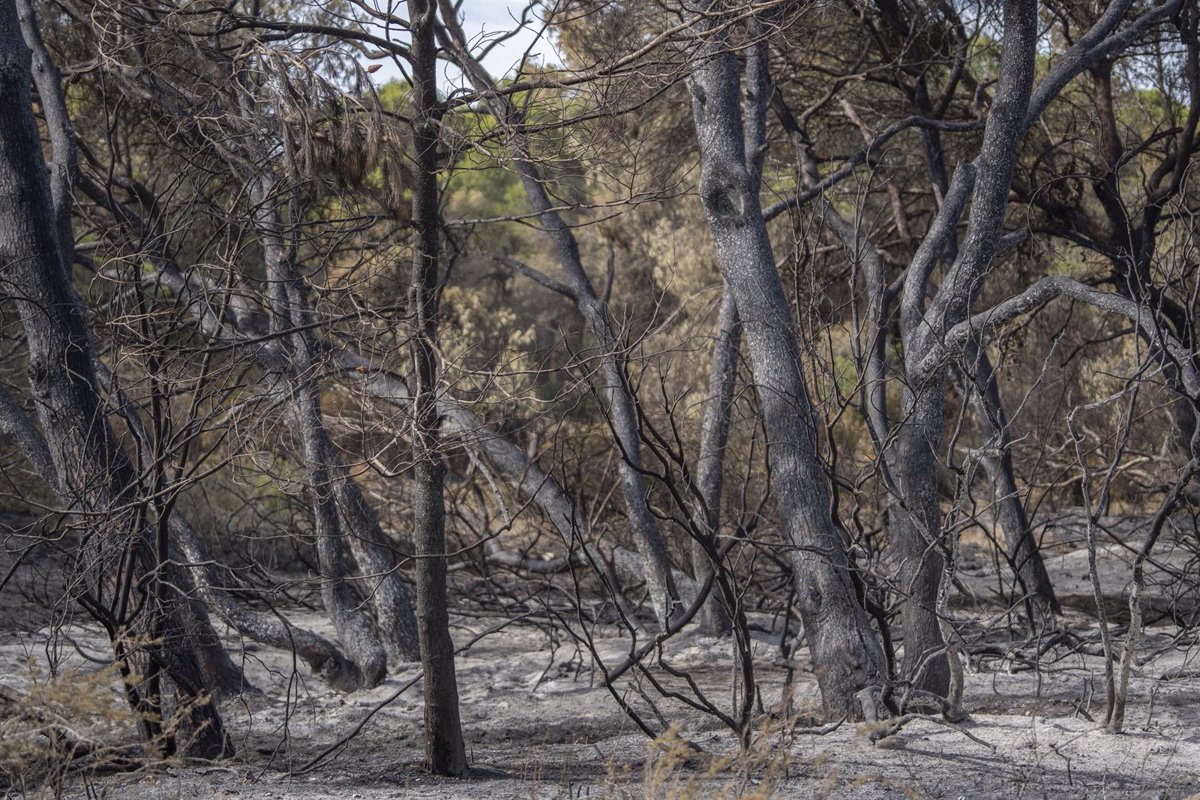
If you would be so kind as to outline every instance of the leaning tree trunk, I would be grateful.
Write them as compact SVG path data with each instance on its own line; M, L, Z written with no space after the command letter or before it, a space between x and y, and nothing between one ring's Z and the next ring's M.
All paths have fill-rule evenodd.
M395 666L420 659L420 653L416 619L410 594L401 577L399 569L400 558L388 544L388 537L379 522L378 516L338 454L333 453L329 462L335 497L351 552L358 567L358 580L371 600L382 641L390 662Z
M234 630L252 640L293 653L308 665L314 674L326 680L332 687L341 691L354 691L362 686L361 673L357 666L343 655L333 643L306 629L290 624L282 614L252 610L242 605L226 591L219 571L205 549L203 540L177 511L171 518L172 534L188 576L203 607L215 614Z
M621 455L618 464L622 499L630 523L632 536L644 563L643 575L658 622L666 630L673 614L681 609L667 550L656 516L648 504L648 489L643 473L637 401L628 383L627 366L619 338L613 328L606 303L600 298L585 270L576 237L551 200L541 173L533 160L522 114L507 95L495 92L495 82L468 50L467 40L456 20L457 7L448 0L440 0L443 20L450 33L447 43L477 92L486 99L493 114L504 123L515 170L543 230L553 246L567 282L562 284L506 258L506 263L534 278L537 282L571 299L600 350L598 387L606 403L608 420Z
M438 149L435 22L437 6L433 0L408 0L412 36L411 55L413 89L413 142L414 176L412 188L413 256L409 295L410 352L413 360L411 393L412 397L414 474L414 535L417 553L417 616L424 680L426 751L430 769L437 774L455 776L465 774L467 766L460 720L453 645L449 630L445 530L444 465L439 442L440 415L438 411L437 312L439 270Z
M1062 613L1032 530L1016 480L1011 450L1012 444L1009 423L1000 394L996 372L984 348L971 346L967 349L955 376L967 375L973 387L962 380L963 396L969 397L989 449L1000 453L983 457L984 468L993 487L995 515L1005 539L1009 559L1015 571L1027 602L1031 625L1035 627ZM945 198L949 188L941 135L937 128L922 128L923 150L935 196L940 203ZM915 110L922 115L931 116L933 109L923 76L918 79L913 96ZM956 231L951 230L947 236L942 257L947 267L955 262L959 251Z
M861 689L881 683L886 672L882 650L852 585L846 550L831 515L829 487L817 451L815 411L802 374L796 328L775 262L762 214L756 181L749 180L739 97L741 88L736 57L729 50L726 38L714 32L716 21L708 16L701 23L706 35L692 71L693 109L702 162L701 196L722 271L737 306L770 443L769 455L783 533L792 546L791 555L797 599L826 709L830 714L855 713L855 694ZM747 87L751 93L764 91L762 84ZM713 12L706 3L700 12Z
M716 340L713 344L711 373L702 422L700 447L696 465L696 498L691 512L700 536L708 541L695 540L691 544L693 577L696 587L703 587L719 564L714 564L709 553L718 551L725 450L728 441L741 335L741 324L732 293L726 285L722 295ZM730 610L722 605L720 592L711 590L699 613L699 626L705 633L725 636L731 629Z
M30 95L31 53L21 37L17 10L12 0L0 0L0 106L7 110L0 117L0 278L15 296L29 351L29 376L43 432L53 462L59 496L68 509L79 512L87 543L81 557L93 577L80 599L109 631L127 685L127 693L148 735L162 735L165 727L160 700L162 678L172 684L176 712L191 737L185 748L190 755L212 758L231 751L219 714L202 683L200 668L183 620L183 598L159 580L157 571L167 549L144 518L145 504L140 502L136 475L104 415L92 361L93 353L85 310L69 279L69 258L57 220ZM136 595L142 590L152 601L139 611ZM168 733L162 740L170 750L172 737Z
M713 561L712 553L719 553L720 516L725 466L725 453L729 435L734 391L737 380L739 351L742 337L742 327L733 293L727 284L723 287L716 337L713 345L711 371L701 428L701 440L696 466L696 495L692 511L693 520L702 538L693 540L691 546L693 578L697 587L703 587L720 564ZM747 83L758 89L746 97L743 118L745 165L748 181L756 186L760 181L766 147L767 71L768 46L761 25L752 20L749 33L755 42L746 55ZM730 633L734 610L722 604L721 592L711 590L699 614L699 625L703 631L718 635Z
M889 516L889 535L901 567L902 619L905 627L903 678L914 687L946 697L950 687L950 667L936 602L942 583L943 552L950 550L943 534L938 482L939 451L943 434L943 416L949 365L947 358L936 357L947 330L965 320L997 253L1017 151L1031 106L1034 49L1037 38L1037 4L1031 0L1007 0L1003 5L1004 29L999 79L977 159L952 182L943 206L912 261L905 280L901 325L905 356L906 390L903 420L898 427L896 459L902 506ZM949 268L928 309L923 308L930 273L966 202L966 186L974 182L966 235L956 262Z
M269 288L270 330L285 346L279 370L267 376L276 389L289 397L288 423L300 449L311 506L323 601L337 631L338 638L358 670L358 678L363 686L375 686L386 676L387 656L371 619L364 613L348 579L344 540L338 510L334 477L331 467L336 455L323 423L319 393L314 376L316 364L305 288L287 248L275 199L267 177L254 178L250 194L256 226L261 238Z
M328 436L316 396L317 414L306 422L292 414L288 420L300 439L307 425L317 449L326 453L321 462L327 468L340 518L340 529L362 574L358 576L373 606L381 640L392 664L414 661L419 657L413 604L398 568L399 559L387 545L388 538L375 513ZM186 275L160 246L147 257L155 270L144 275L150 285L162 284L174 294L205 335L219 342L238 345L238 350L252 357L261 369L272 376L291 376L291 386L314 380L312 369L297 371L291 363L295 351L312 361L319 346L316 336L301 326L291 335L277 339L260 336L266 327L253 312L235 312L223 306L223 290L210 286L197 274ZM264 184L254 189L260 233L264 233L264 257L275 260L267 266L284 276L275 288L284 291L283 284L296 284L290 300L281 299L280 311L294 317L311 317L311 308L301 280L278 239L281 233L277 214L269 196L269 187ZM92 200L110 211L116 220L140 239L161 242L164 236L154 231L131 209L115 200L85 175L80 177L79 186ZM339 669L329 673L338 687L346 688L352 680ZM318 647L312 657L327 665L323 647ZM279 382L280 391L290 391L288 379ZM281 641L272 632L270 643ZM303 337L299 345L294 345L296 337ZM240 630L246 626L229 622Z
M264 253L270 284L273 331L290 332L280 339L285 351L280 359L266 347L257 351L264 366L271 370L271 363L278 360L284 381L296 404L288 420L303 450L310 492L314 497L314 518L318 527L318 554L324 552L328 568L337 571L323 585L329 606L350 654L362 669L364 682L372 686L384 677L377 669L376 641L381 642L387 659L396 665L419 658L416 622L409 594L400 575L397 558L390 552L376 515L345 466L325 426L317 380L317 340L311 326L313 314L307 290L294 261L293 249L285 248L279 212L265 177L257 180L251 192L255 215L264 243ZM360 610L346 581L345 546L347 542L358 565L360 580L375 612L376 629Z
M1015 478L1009 422L1001 400L995 370L983 349L972 345L966 349L962 360L974 385L962 387L963 394L970 397L982 433L986 441L986 454L981 459L994 491L994 514L1004 536L1008 559L1016 573L1033 627L1038 628L1062 613L1037 543Z

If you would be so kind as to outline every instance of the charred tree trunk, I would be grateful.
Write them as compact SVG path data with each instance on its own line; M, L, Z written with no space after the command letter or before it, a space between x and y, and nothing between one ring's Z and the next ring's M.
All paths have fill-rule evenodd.
M718 25L710 15L699 22L706 36L692 70L693 109L702 162L701 196L722 271L738 309L770 443L769 455L782 528L790 544L797 599L828 714L856 713L855 694L861 689L881 683L886 672L882 650L854 590L845 546L831 515L829 487L817 451L815 411L803 379L797 333L778 272L760 206L757 181L750 181L739 97L741 89L737 62L724 37L713 32ZM762 93L765 87L756 82L746 87L748 93ZM697 12L715 14L705 3Z
M289 398L288 421L300 449L310 501L321 581L322 598L342 644L357 669L362 686L376 686L386 676L387 656L372 621L362 610L349 582L345 546L335 493L335 484L331 466L337 455L325 429L315 374L314 342L306 290L288 250L280 217L269 181L264 177L254 179L250 194L255 222L261 237L269 291L270 329L285 347L279 371L268 376Z
M219 714L203 683L198 661L182 620L182 597L160 584L163 546L145 517L147 505L139 499L139 481L105 417L92 362L92 347L83 304L70 283L68 253L46 176L47 169L30 103L31 54L21 36L17 10L12 0L0 1L0 104L8 111L0 117L0 278L15 298L29 350L29 377L43 432L53 464L59 497L69 509L80 512L86 543L80 559L93 576L91 587L79 598L110 633L133 707L145 719L144 732L161 736L164 722L160 698L167 695L162 678L173 687L176 711L191 738L184 747L189 754L212 759L232 751ZM134 593L152 599L139 612ZM170 751L172 736L160 742Z
M202 678L202 684L218 696L234 696L247 687L243 670L234 663L222 644L208 614L213 605L202 598L203 591L191 571L177 563L168 564L168 581L181 589L186 601L181 617L187 629L188 640L193 641ZM53 492L58 493L58 479L50 450L45 440L29 418L4 387L0 385L0 434L12 439L40 477ZM173 546L178 543L177 527L178 513L174 512L170 518Z
M439 442L437 331L440 229L438 211L438 149L435 22L437 7L433 0L408 0L412 33L413 133L414 182L412 188L413 255L408 312L412 366L411 389L413 422L412 441L414 461L414 530L417 555L417 616L424 680L426 751L430 769L438 775L460 776L468 770L461 728L453 646L449 631L445 537L444 463Z
M173 556L165 571L169 584L179 587L186 600L181 609L180 616L187 640L193 642L201 684L218 699L235 697L246 691L256 691L248 682L243 669L234 662L213 625L207 605L199 597L199 590L190 571Z
M187 521L176 512L171 519L173 539L199 598L207 609L218 616L233 629L252 640L295 653L318 676L340 691L354 691L362 686L361 674L357 666L343 655L333 643L310 631L290 624L279 614L251 610L236 601L226 590L224 581L205 550L203 542Z
M938 451L943 429L943 408L939 385L916 391L905 389L903 417L896 425L894 454L891 460L900 498L891 504L888 519L889 540L899 562L902 624L904 639L904 653L900 674L916 687L945 697L949 694L950 670L939 617L938 600L944 568L942 521L938 475L940 462ZM938 393L936 403L930 401L934 393Z
M982 347L968 346L962 360L967 375L955 372L965 396L969 397L986 444L987 453L981 459L994 491L994 514L1004 536L1008 558L1018 578L1032 626L1038 628L1050 622L1062 612L1032 530L1016 480L1012 456L1012 443L1008 420L1000 396L994 369Z
M420 652L416 619L410 593L399 573L400 558L388 544L389 538L379 523L378 515L336 452L330 462L331 477L334 483L334 493L344 527L344 533L359 571L358 579L371 600L382 641L392 666L419 660Z
M915 688L946 696L950 687L950 667L936 602L942 583L943 555L953 547L943 534L938 482L939 451L943 434L943 415L949 363L943 358L928 359L936 351L949 328L967 319L973 302L997 252L1017 150L1032 108L1033 58L1037 34L1037 4L1031 0L1007 0L1003 5L1004 35L997 86L979 155L973 164L963 168L952 183L938 215L910 264L905 281L901 325L905 349L906 392L903 417L896 429L896 468L902 503L889 517L889 534L901 568L904 657L903 678ZM965 242L928 309L923 308L930 275L973 188ZM1049 90L1055 82L1048 78L1038 90Z
M202 541L177 513L172 516L172 533L187 562L198 592L221 619L244 636L265 644L294 652L317 674L340 691L354 691L362 684L361 671L332 643L305 629L290 624L275 614L256 612L240 604L222 588L225 582L217 571L208 566ZM186 274L163 251L149 257L156 270L144 274L151 287L160 284L173 294L204 335L217 342L237 347L269 374L278 375L288 371L282 349L277 341L260 341L268 324L251 311L218 313L213 309L222 308L224 290L208 285L198 273ZM338 458L333 464L335 492L342 516L349 526L352 552L358 557L357 547L368 547L372 538L359 533L373 524L379 541L386 540L368 503ZM146 240L158 238L133 210L115 201L86 176L81 176L79 187L90 198L111 212L118 223ZM402 601L387 598L388 586L382 581L373 588L385 596L373 598L379 619L387 621L389 608L406 620L415 642L415 622L406 591ZM397 640L388 632L402 629L380 622L385 649ZM404 657L409 660L416 658L416 644L411 644ZM369 565L372 576L385 573ZM359 563L372 564L365 556ZM388 603L382 614L379 605Z
M994 489L995 515L1005 538L1008 558L1016 573L1026 599L1031 625L1036 628L1060 614L1061 610L1026 513L1017 485L1011 451L1012 441L995 371L983 347L971 347L965 352L960 369L953 373L960 381L964 397L969 398L989 450L995 450L999 455L985 457L982 462ZM924 155L939 206L949 190L941 133L934 128L924 128L922 132ZM913 95L914 108L921 114L930 116L933 112L923 74L917 80ZM942 258L947 266L952 265L958 258L957 232L949 231Z
M264 253L270 285L273 330L290 333L281 339L283 354L260 349L260 361L269 368L276 361L295 402L289 421L301 446L309 476L309 491L314 493L314 519L318 532L318 551L330 571L322 591L334 593L326 601L339 624L339 636L349 636L354 642L342 640L361 670L365 684L374 686L384 675L378 671L376 642L382 642L386 660L396 665L419 658L417 628L412 603L399 571L397 559L386 545L386 538L375 513L350 474L325 426L317 377L317 341L312 329L312 308L305 285L294 260L294 247L285 247L278 208L269 187L262 178L251 193L264 243ZM344 550L347 542L360 573L355 579L361 582L374 610L376 627L358 608L348 585L341 587L349 577Z
M60 74L44 43L34 9L28 0L17 0L22 36L32 52L33 79L54 154L50 172L50 187L61 251L65 260L73 253L74 241L72 226L73 191L79 176L75 137L60 81ZM194 642L203 684L219 695L233 696L247 687L243 670L233 662L212 624L206 609L193 594L194 587L187 572L170 563L168 567L170 585L180 587L187 600L180 617L187 628L187 639ZM19 408L0 389L0 418L18 420L19 443L37 471L52 489L57 489L57 479L45 440ZM139 446L147 440L144 435L139 438Z
M711 373L702 423L700 448L696 466L696 491L698 495L693 510L696 528L707 541L692 541L691 548L693 579L697 587L703 587L719 564L713 564L709 553L718 550L725 450L728 440L734 390L737 376L738 354L741 337L741 324L731 290L726 286L722 295L716 340L713 347ZM724 607L719 591L711 591L699 613L699 626L704 632L715 635L727 635L731 629L731 610Z
M637 402L629 383L623 346L612 325L606 303L601 299L583 265L576 237L551 200L541 173L533 161L523 117L508 97L494 92L494 81L469 52L466 39L456 21L456 7L447 0L440 0L443 22L449 32L447 43L475 88L487 100L494 115L506 125L515 168L530 203L552 245L567 282L557 282L524 265L505 259L505 263L571 300L600 349L598 388L607 406L608 421L621 455L618 465L622 497L635 544L644 561L643 572L656 617L664 630L680 606L665 542L655 516L648 503L648 490L643 472Z

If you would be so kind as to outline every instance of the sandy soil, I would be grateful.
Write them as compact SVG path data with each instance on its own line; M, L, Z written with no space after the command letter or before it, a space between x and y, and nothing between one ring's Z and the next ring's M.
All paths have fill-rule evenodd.
M877 744L858 726L847 724L830 731L784 726L777 715L764 714L753 756L738 758L735 737L716 720L648 692L663 715L705 752L688 758L680 747L653 743L622 713L584 650L564 634L529 624L515 624L477 640L458 660L464 726L473 773L465 780L434 779L422 770L422 712L416 668L405 669L374 689L343 696L293 670L290 655L251 643L230 641L243 654L247 675L260 692L223 701L223 711L240 748L237 759L214 766L163 765L133 773L106 775L70 784L66 796L84 796L88 791L112 798L553 798L754 796L877 798L891 797L1183 798L1200 792L1200 646L1168 621L1147 628L1141 651L1146 659L1135 668L1125 734L1106 734L1099 721L1104 709L1103 659L1064 645L1046 651L1036 669L1025 660L1033 646L1001 656L993 635L987 652L970 659L964 699L971 718L957 725L922 718ZM671 666L688 671L716 704L729 707L733 663L729 644L685 631L663 650ZM0 683L23 692L34 679L29 663L46 664L45 632L8 624L0 636ZM758 633L758 678L765 711L778 710L786 670L775 635ZM60 673L69 677L103 669L77 652L103 656L107 647L99 632L83 625L66 629L75 645L59 647ZM500 619L456 617L455 639L460 645L500 623ZM597 651L611 664L629 649L629 639L604 630L597 632ZM1081 576L1078 551L1052 558L1052 570L1065 587ZM797 672L793 708L815 708L817 687L811 673ZM1102 555L1111 562L1113 605L1125 587L1119 580L1128 550L1114 545ZM633 684L622 680L618 691L651 722L655 715ZM373 714L358 735L313 770L304 767ZM1094 620L1082 609L1072 609L1067 621L1086 638L1095 634ZM297 611L296 622L326 631L319 614ZM987 567L967 565L973 581L988 585ZM721 756L730 756L724 770L710 767Z

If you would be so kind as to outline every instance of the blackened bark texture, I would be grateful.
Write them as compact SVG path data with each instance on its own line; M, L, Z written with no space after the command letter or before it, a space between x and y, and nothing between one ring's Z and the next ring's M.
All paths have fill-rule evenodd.
M719 566L713 562L711 553L718 552L725 455L729 435L733 400L737 377L742 328L733 294L727 283L723 288L715 341L713 345L709 383L701 426L701 440L696 466L696 497L693 507L693 520L701 538L690 543L695 586L703 587ZM760 182L766 147L766 115L769 80L767 60L768 46L761 24L755 20L750 23L750 36L755 40L747 52L745 69L747 74L743 121L744 146L748 181L756 185ZM715 636L730 633L733 609L725 608L720 591L711 591L698 615L700 629Z
M57 67L44 43L35 12L29 0L16 0L22 35L31 52L33 80L52 147L53 160L50 164L50 187L61 251L65 258L74 251L74 239L72 225L73 192L79 176L75 137ZM191 575L174 564L166 566L170 584L180 588L186 600L181 612L181 619L187 630L187 640L193 642L204 685L220 696L233 696L248 687L242 668L234 664L213 626L207 611L195 596ZM23 417L21 444L24 452L51 488L55 488L56 478L45 442L27 417ZM5 411L21 412L12 406L0 410L0 418L6 416ZM11 398L0 396L0 408L11 403ZM143 435L138 443L147 442Z
M289 422L302 449L314 503L314 518L318 526L318 553L324 548L327 568L339 571L326 577L325 591L333 592L331 612L340 620L339 635L351 636L358 644L343 642L362 670L364 683L373 685L383 678L377 671L375 639L382 643L386 659L396 665L419 658L417 627L411 599L400 575L398 559L386 545L387 538L374 511L346 467L324 424L318 379L318 343L312 327L313 315L307 288L294 259L294 247L285 246L277 201L266 178L260 178L251 191L256 220L263 242L269 285L272 330L288 334L280 339L282 354L274 346L257 350L260 363L270 371L277 364L295 402ZM345 584L349 578L343 544L348 543L360 573L356 578L374 608L377 635Z
M975 415L990 452L983 459L984 468L994 489L994 514L1004 535L1008 558L1016 573L1028 608L1031 624L1036 627L1058 615L1061 611L1031 528L1015 477L1008 419L1003 406L996 374L984 347L974 347L967 350L964 360L952 374L975 411ZM924 155L935 197L940 207L950 189L940 131L931 127L921 129ZM922 71L915 76L911 92L914 110L924 116L934 116L935 109L930 99L925 75ZM957 233L952 229L946 238L942 258L948 268L958 257ZM909 31L899 30L900 34L907 35Z
M221 643L219 634L215 630L196 581L199 574L188 569L178 558L179 541L185 533L190 534L191 529L171 503L169 508L158 507L157 514L167 513L167 538L166 557L171 560L160 563L168 585L177 588L184 599L180 619L186 627L183 634L194 647L205 685L217 696L233 696L248 688L243 671L235 664ZM154 463L157 459L153 442L141 416L142 410L129 399L105 364L96 358L93 363L99 388L105 393L107 406L118 413L130 432L144 464Z
M242 669L233 662L212 625L206 608L197 596L197 587L187 569L179 569L177 564L170 564L168 579L173 586L178 586L186 599L181 618L186 627L188 640L194 643L203 685L219 697L236 695L248 686ZM48 445L29 417L6 389L0 385L0 434L12 439L38 475L52 491L57 493L58 478Z
M45 440L20 405L4 386L0 384L0 434L13 441L38 474L54 492L58 491L58 479L55 464Z
M728 442L741 336L741 324L731 290L726 286L722 295L715 342L713 346L711 372L702 422L700 447L696 465L696 500L692 510L693 521L702 540L692 541L691 548L694 581L697 587L703 587L718 565L714 565L710 554L718 550L725 450ZM699 626L704 632L715 635L726 635L731 629L730 611L722 604L720 592L711 591L699 613Z
M17 306L29 350L29 378L43 433L54 468L55 484L62 504L79 514L88 541L80 558L91 573L91 584L80 597L113 637L118 663L129 673L129 697L138 712L160 713L154 676L167 678L173 688L176 710L190 740L184 745L188 754L212 759L232 751L219 714L203 686L200 668L182 618L182 597L159 585L159 548L140 501L137 477L105 417L93 367L93 355L84 306L71 285L63 229L59 226L30 100L31 54L23 39L14 0L0 1L0 106L6 110L0 117L0 281ZM155 601L131 617L125 612L138 606L132 594L142 590ZM161 732L162 724L148 717L144 731Z
M507 94L496 94L494 80L470 53L466 38L457 22L455 5L448 0L440 0L443 22L448 33L444 42L497 119L504 124L514 166L543 230L551 242L566 281L555 288L573 301L587 328L599 347L599 373L596 385L607 406L608 420L621 456L618 465L622 497L636 547L644 560L644 577L658 623L665 628L669 619L680 607L664 539L648 501L648 489L643 473L637 403L629 384L624 348L612 325L607 305L602 301L584 267L575 234L555 208L533 156L525 130L523 116Z
M988 454L981 460L994 490L994 515L1004 535L1008 558L1018 578L1032 626L1037 627L1059 615L1061 611L1030 525L1016 480L1011 450L1012 445L1008 419L1003 406L996 374L984 347L971 347L966 351L964 359L952 373L964 396L968 398L987 445ZM934 127L923 127L921 131L923 152L935 198L940 208L950 189L941 132ZM925 72L920 70L913 75L910 94L914 110L923 116L932 117L938 114L930 98ZM947 235L942 256L943 263L949 268L958 258L957 232L952 230ZM897 6L886 4L895 11L888 18L899 35L906 38L910 35Z
M186 628L183 634L194 647L205 685L218 697L236 695L252 687L246 682L243 670L232 661L211 621L208 611L195 580L198 574L188 569L178 558L179 546L176 537L181 523L191 533L172 502L155 507L161 534L166 534L165 549L160 564L169 586L178 589L184 600L180 619ZM94 358L93 363L99 388L104 394L107 407L118 414L130 432L143 464L153 464L162 457L155 453L155 445L142 417L142 409L129 398L102 360ZM156 492L165 493L165 486L157 484ZM161 530L164 513L167 521L166 531Z
M439 265L438 152L437 46L435 40L436 0L407 0L412 36L411 50L413 113L413 181L412 190L413 256L408 309L410 342L414 475L414 537L417 559L417 616L424 679L426 754L430 769L438 775L461 776L468 770L461 728L453 646L449 630L445 536L444 462L439 441L437 330Z
M900 502L891 504L888 520L889 542L898 560L904 652L900 675L915 687L945 696L949 694L950 670L937 604L944 568L944 549L948 544L943 540L939 487L939 448L943 426L943 406L941 396L936 404L928 400L934 389L925 386L914 391L906 387L902 395L903 411L894 434L893 476L900 494Z
M702 164L701 197L726 283L730 288L739 314L770 443L769 455L780 522L791 549L797 600L826 709L829 714L856 713L854 696L858 690L881 683L886 673L882 651L865 612L856 597L844 543L831 516L829 487L817 451L815 412L801 370L797 331L775 263L760 205L757 181L750 181L741 110L738 65L718 27L714 9L702 3L697 24L704 39L694 57L692 72L693 111ZM763 91L762 85L751 85L748 93Z
M30 0L16 0L22 35L30 50L33 80L52 147L53 159L50 163L50 187L55 219L63 254L73 253L74 243L71 218L73 187L78 170L76 141L62 89L59 71L51 58L43 40L36 16Z
M387 538L374 511L346 467L324 424L317 373L317 341L312 328L312 309L305 284L289 248L284 246L278 209L269 187L261 181L251 193L264 243L264 256L271 282L273 323L281 331L292 331L281 341L285 348L280 359L272 348L259 350L259 362L269 369L273 362L279 361L291 393L297 400L290 422L305 454L306 470L320 470L320 475L310 474L310 491L318 477L322 481L321 502L331 502L336 513L336 542L328 542L328 556L346 569L343 543L347 543L361 574L356 577L373 606L380 639L388 659L395 665L419 659L416 621L410 596L398 568L398 559L386 545ZM352 624L366 647L358 612L344 608L338 612L348 624ZM356 656L368 684L375 680L374 665ZM365 649L358 655L371 659ZM333 580L345 581L345 574Z
M250 193L254 221L261 240L268 287L270 330L285 347L281 372L267 375L289 399L288 422L300 450L311 506L323 601L336 629L338 638L357 668L362 686L376 686L386 676L387 656L371 619L362 609L349 581L344 539L337 504L332 466L338 456L325 428L315 374L317 366L307 291L285 240L285 235L270 179L261 176L254 179Z
M416 618L410 593L402 579L399 567L401 558L388 544L389 538L381 526L376 512L351 474L338 453L332 452L330 463L331 477L334 483L334 494L340 513L345 535L359 572L356 579L370 598L384 648L393 667L419 660L420 654Z
M942 442L944 400L949 368L945 360L930 362L926 359L951 326L966 320L998 247L1018 146L1023 136L1032 91L1034 50L1037 38L1037 4L1031 0L1007 0L1003 5L1004 33L997 86L979 154L960 187L950 186L942 209L910 265L902 312L907 382L903 399L903 414L896 431L895 477L903 500L903 508L890 516L890 538L900 563L904 649L902 677L914 687L947 696L950 686L950 669L936 602L942 581L943 553L949 550L943 534L938 484L939 450ZM965 242L928 309L922 310L930 270L942 251L965 202L965 183L975 178Z
M981 460L994 490L993 512L1004 536L1008 558L1018 578L1024 600L1027 604L1031 624L1036 628L1048 623L1062 613L1030 524L1021 493L1015 478L1010 427L1000 396L995 370L983 348L971 343L966 349L961 361L962 369L953 372L965 397L970 398L980 431L985 439L985 454Z

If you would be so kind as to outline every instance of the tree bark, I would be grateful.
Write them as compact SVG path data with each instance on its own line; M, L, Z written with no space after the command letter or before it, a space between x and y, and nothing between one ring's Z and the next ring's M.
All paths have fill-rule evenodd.
M997 87L979 155L970 169L964 170L958 187L952 183L943 206L912 261L905 281L902 317L907 382L901 419L897 429L896 475L903 502L899 513L890 514L889 534L901 567L904 644L903 677L913 686L945 697L950 691L950 667L938 616L937 599L942 580L944 542L938 485L939 449L942 441L944 400L948 373L947 361L927 358L939 347L947 329L966 318L998 248L1018 146L1023 136L1032 93L1034 52L1037 39L1037 4L1032 0L1006 0L1003 5L1004 34ZM923 309L930 273L953 231L953 225L965 204L965 187L972 179L974 184L965 242L928 309Z
M618 464L623 502L637 549L644 559L644 576L657 620L663 629L680 606L665 542L655 516L648 504L648 488L643 474L637 402L629 386L625 356L606 307L585 271L575 235L556 209L530 151L523 116L507 96L494 93L495 82L469 52L466 39L456 21L456 7L448 0L440 0L443 22L450 32L446 43L478 93L485 98L494 114L506 127L515 169L544 232L551 242L566 279L565 286L537 274L538 281L571 298L600 350L600 372L598 386L607 406L608 420L621 456ZM533 276L531 269L522 269Z
M880 684L886 674L882 650L854 590L847 553L831 514L829 487L817 453L815 412L801 370L797 335L763 219L756 181L750 181L739 97L741 89L736 58L728 49L726 38L715 31L717 7L704 3L694 9L705 16L697 22L704 38L692 70L693 111L702 164L701 197L723 274L739 313L770 444L769 454L782 530L790 545L797 599L827 713L857 713L855 694L863 688ZM760 84L747 89L762 92Z
M333 643L310 631L291 624L281 614L251 610L237 602L224 588L225 582L206 552L202 540L177 511L171 518L172 533L180 558L203 606L215 613L234 630L252 640L294 653L318 676L340 691L353 691L361 687L363 682L360 671Z
M279 373L269 373L266 378L289 397L288 423L300 449L311 506L323 600L342 644L358 671L363 686L376 686L386 676L387 656L372 621L363 611L349 583L344 541L331 464L336 461L336 452L324 426L318 388L315 379L316 360L307 292L284 241L281 219L269 179L261 175L253 179L250 194L253 217L261 239L269 293L270 329L286 347Z
M310 492L315 484L321 486L321 502L330 502L335 513L325 523L334 539L326 542L330 567L337 562L345 571L343 543L347 543L361 573L358 577L375 612L375 621L387 660L396 665L419 659L417 625L410 596L399 571L397 559L386 545L387 538L374 511L346 467L324 424L317 376L317 341L311 327L312 309L304 282L288 248L284 247L278 209L264 178L251 193L265 245L264 252L272 293L279 295L272 305L279 331L292 331L282 342L289 346L282 359L289 389L298 401L290 420L298 439L303 442L306 468L321 475L310 474ZM343 623L353 627L363 649L356 658L368 683L374 682L375 670L373 647L366 632L370 621L358 619L357 603L338 589L336 600ZM273 368L272 350L258 350L263 367ZM331 577L344 583L345 574ZM323 507L316 516L329 514Z
M417 617L424 677L426 752L430 769L438 775L461 776L468 770L460 719L453 647L449 629L445 537L444 463L439 440L437 333L440 229L438 211L437 47L435 40L436 1L432 0L408 0L412 40L411 49L413 112L413 180L412 192L413 254L408 311L410 330L414 475L414 530L417 553Z
M0 105L7 110L0 118L0 278L15 299L29 348L29 381L54 469L59 497L70 510L78 512L88 538L83 558L94 578L91 589L80 598L108 629L126 676L129 697L137 712L150 714L142 728L149 733L161 732L163 720L156 684L158 676L169 679L183 726L191 736L184 749L191 755L213 759L232 751L219 714L203 684L198 660L181 618L182 598L159 585L160 545L145 518L137 477L106 419L97 387L85 310L69 279L69 258L47 178L47 169L31 107L31 53L21 36L17 8L12 0L0 0ZM157 601L131 618L126 612L137 604L129 594L140 588Z
M741 337L741 324L731 290L726 286L722 295L716 337L713 347L711 371L701 430L701 440L696 466L696 498L692 514L695 526L708 543L693 540L690 547L695 586L703 587L718 566L713 564L709 553L719 547L718 539L724 471L725 451L728 440L733 397L737 377L738 353ZM727 635L731 629L730 609L724 608L719 591L711 591L698 615L700 630L713 635Z
M981 459L994 491L994 514L1004 536L1008 558L1019 579L1022 594L1029 606L1030 623L1037 629L1059 615L1061 610L1026 513L1022 495L1015 479L1009 421L1004 410L994 369L983 348L973 344L965 350L962 362L965 373L954 371L964 395L970 398L980 430L986 441L986 455Z
M1016 573L1027 603L1031 624L1035 629L1062 613L1032 531L1016 481L1011 449L1012 445L1008 419L1003 406L996 374L984 347L970 347L958 369L952 373L957 378L966 377L971 382L962 381L963 396L969 398L989 450L999 451L999 456L985 456L982 463L994 489L995 515L1005 538L1008 558ZM939 206L949 190L941 133L935 128L923 128L924 155ZM922 115L931 115L934 110L930 100L924 74L919 74L912 95L915 110ZM956 231L951 230L946 240L942 261L949 267L957 260L959 250Z
M358 579L371 600L383 644L393 668L401 664L419 660L420 654L416 618L409 590L401 578L398 557L388 543L389 538L380 524L376 512L338 454L334 452L329 463L334 493L344 527L344 533L359 571Z

